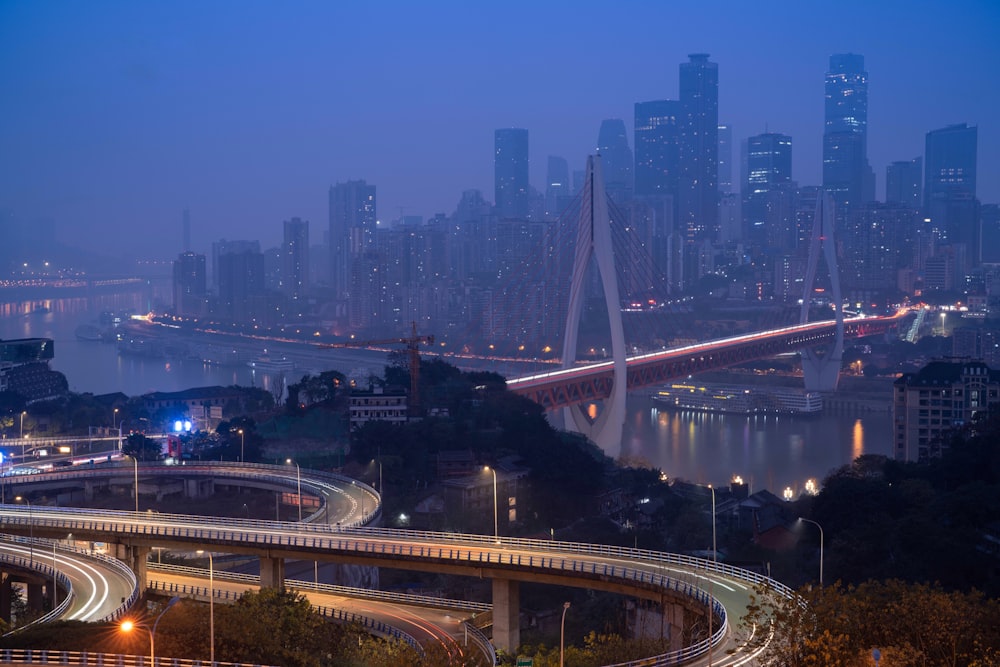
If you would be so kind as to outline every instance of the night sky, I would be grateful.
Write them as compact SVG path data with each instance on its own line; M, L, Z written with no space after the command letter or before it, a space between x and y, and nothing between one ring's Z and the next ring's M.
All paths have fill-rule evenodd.
M258 238L266 248L280 241L282 220L297 216L310 220L313 243L327 228L327 190L338 181L361 178L378 187L378 216L384 224L401 216L452 213L463 189L479 189L493 200L493 130L520 126L530 131L531 183L543 189L547 155L563 156L578 170L595 147L601 119L624 118L631 141L634 102L677 98L678 66L690 53L705 52L720 66L720 120L734 126L734 143L766 130L792 135L794 175L801 185L820 184L824 78L830 53L864 54L869 75L869 156L882 198L886 163L923 155L925 132L964 121L979 126L979 199L1000 203L1000 39L1000 1L937 2L864 0L761 2L516 2L256 2L252 1L80 2L0 0L0 206L22 221L50 218L64 242L146 257L171 258L181 249L181 210L190 207L195 250L204 251L217 238Z

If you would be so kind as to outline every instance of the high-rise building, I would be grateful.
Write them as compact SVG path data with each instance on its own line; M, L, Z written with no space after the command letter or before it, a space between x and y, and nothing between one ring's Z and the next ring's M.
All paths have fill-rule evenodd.
M680 64L679 89L681 113L680 132L680 180L677 205L679 226L687 241L716 241L718 236L718 65L708 60L708 54L690 54L688 62Z
M254 249L248 248L235 251L228 251L218 255L215 261L215 276L218 282L219 306L220 315L235 322L248 323L263 313L264 309L263 299L265 291L265 267L264 256L258 247Z
M930 208L931 201L937 197L960 195L976 196L977 139L978 128L963 123L928 132L926 136L925 151L925 175L924 186L925 207Z
M720 124L718 127L718 156L717 160L718 170L718 186L720 195L733 192L733 171L732 167L733 153L733 140L732 127L727 124Z
M823 188L832 195L836 205L836 219L842 223L846 218L848 209L862 205L871 179L867 156L868 76L864 64L864 57L856 54L835 54L830 57L830 63L825 82L825 125L823 141Z
M635 139L635 194L641 196L666 195L676 197L678 187L680 139L679 120L681 116L680 103L674 99L635 103L634 135Z
M793 206L794 188L792 182L792 138L786 135L775 133L767 133L747 138L747 180L744 186L745 239L761 248L766 247L778 252L789 251L794 245L794 210Z
M337 297L343 299L348 297L351 289L352 261L358 257L374 248L377 221L376 212L376 187L368 184L363 180L334 184L329 191L329 239L331 258L331 283Z
M568 163L565 158L554 156L548 156L545 201L545 215L547 219L553 219L559 216L572 196L572 191Z
M928 132L926 136L924 163L925 167L924 192L925 213L931 220L933 225L941 231L943 244L955 246L956 255L959 259L956 269L963 275L980 262L980 221L979 204L976 198L977 128L963 123Z
M220 287L220 276L221 270L220 261L220 257L225 254L238 253L261 253L260 242L257 240L230 240L222 239L212 243L212 260L211 264L212 276L212 285L217 291Z
M923 204L922 195L922 158L918 157L907 161L895 161L886 167L886 192L885 199L886 203L893 203L902 204L916 210L920 210Z
M206 259L204 255L187 252L180 254L173 264L173 304L175 315L198 317L204 313L206 302Z
M622 205L631 198L633 187L633 154L628 142L625 124L621 119L607 119L602 121L599 132L598 141L598 151L602 158L602 164L606 190L607 194L618 204Z
M309 222L296 217L283 222L282 267L282 291L292 300L303 299L308 290L309 278Z
M511 128L495 130L494 180L495 178L495 204L499 218L527 219L529 212L529 171L528 130L524 129Z

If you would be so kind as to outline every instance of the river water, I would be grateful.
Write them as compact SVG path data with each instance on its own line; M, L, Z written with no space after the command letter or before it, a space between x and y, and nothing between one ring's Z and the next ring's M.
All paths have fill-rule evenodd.
M628 416L619 450L606 452L614 458L659 468L669 477L719 485L739 474L755 490L766 488L779 495L786 486L799 493L808 479L821 480L826 474L863 454L891 454L889 413L830 414L808 417L771 416L761 417L661 410L646 395L636 394L628 398ZM0 303L0 339L43 337L55 340L55 357L50 366L66 374L71 391L100 394L120 391L132 397L153 391L178 391L195 386L224 385L260 386L270 391L277 380L275 374L255 373L245 365L222 366L181 359L169 359L119 354L114 344L78 340L74 334L78 325L96 321L100 311L140 310L143 305L140 295L120 295ZM339 349L327 365L349 375L368 371L381 375L385 354ZM295 382L301 370L286 379Z

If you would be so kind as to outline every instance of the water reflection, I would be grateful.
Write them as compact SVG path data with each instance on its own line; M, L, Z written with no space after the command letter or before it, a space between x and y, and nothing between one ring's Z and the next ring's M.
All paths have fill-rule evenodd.
M622 458L661 469L671 478L679 478L700 483L725 484L735 475L740 475L755 488L765 487L776 493L787 486L799 493L808 479L822 480L828 473L852 461L862 454L889 454L888 438L890 421L888 413L843 416L831 414L806 417L776 416L748 416L661 410L647 397L631 396L628 405L629 411L622 442Z

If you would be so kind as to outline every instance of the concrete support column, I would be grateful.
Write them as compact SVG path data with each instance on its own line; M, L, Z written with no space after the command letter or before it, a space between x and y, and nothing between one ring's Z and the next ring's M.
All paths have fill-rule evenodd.
M195 478L184 479L184 486L185 484L184 493L186 498L198 498L200 495L200 489L199 480Z
M147 546L130 546L128 549L129 552L127 562L130 568L136 576L137 584L140 591L144 591L148 585L147 568L147 558L151 548Z
M0 584L0 619L9 624L11 620L12 584L10 577L5 573L2 574L3 578Z
M275 588L279 590L284 590L285 568L284 558L262 557L259 558L260 564L260 583L261 587Z
M27 594L27 604L29 609L33 611L41 611L43 608L43 602L44 598L43 593L43 587L42 583L33 581L26 584Z
M494 578L492 582L493 626L493 633L492 637L495 647L511 654L515 653L520 644L519 615L519 584L515 581L504 579Z
M84 480L84 497L86 501L92 501L94 496L94 482L90 480Z

